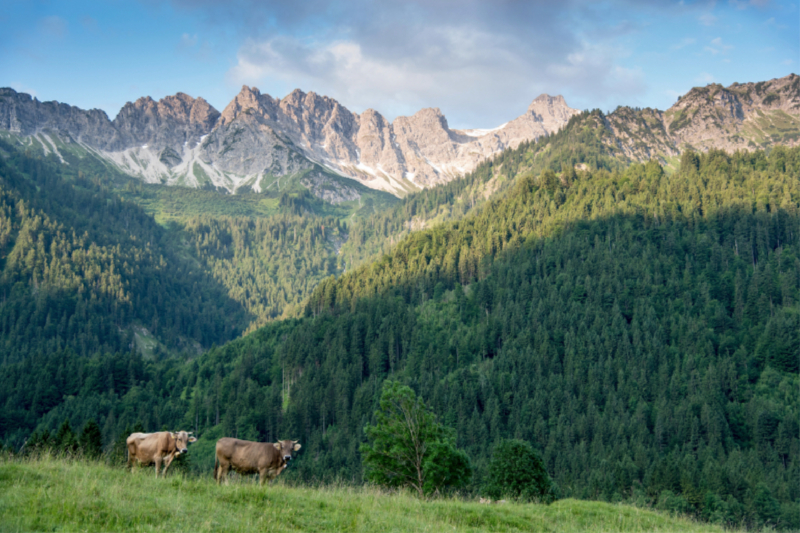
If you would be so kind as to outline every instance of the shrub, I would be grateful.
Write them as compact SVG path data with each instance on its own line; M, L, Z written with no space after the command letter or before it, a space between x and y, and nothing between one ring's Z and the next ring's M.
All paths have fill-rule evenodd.
M521 440L512 439L501 441L494 451L490 462L488 479L484 489L485 494L490 498L499 499L507 498L528 501L541 501L549 503L555 499L555 493L553 484L540 457L529 443Z

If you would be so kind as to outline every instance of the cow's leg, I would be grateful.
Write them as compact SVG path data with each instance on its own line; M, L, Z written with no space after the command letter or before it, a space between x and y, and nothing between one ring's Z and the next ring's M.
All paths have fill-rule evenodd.
M230 463L220 461L217 479L217 483L223 483L228 484L228 475L230 467Z
M263 468L259 470L259 483L260 485L264 485L265 481L269 479L268 473L268 469Z
M132 469L133 464L136 459L136 455L133 444L129 444L127 447L127 468L133 473L133 467Z
M166 477L167 470L171 464L175 456L174 454L169 454L165 459L165 466L163 472L162 477Z
M160 466L161 464L161 457L157 456L156 456L154 460L155 462L155 474L156 478L158 478Z

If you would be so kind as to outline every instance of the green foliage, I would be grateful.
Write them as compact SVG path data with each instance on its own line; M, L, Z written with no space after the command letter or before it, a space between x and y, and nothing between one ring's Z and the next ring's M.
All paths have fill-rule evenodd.
M15 260L17 276L0 311L6 361L0 367L0 436L17 450L31 430L54 432L66 417L78 427L91 417L98 421L107 444L139 419L149 428L190 427L202 435L232 435L265 442L291 435L308 450L282 477L291 480L361 482L363 469L357 436L372 418L384 379L407 382L457 434L454 444L470 456L476 490L488 476L492 443L515 437L533 443L564 496L657 505L664 494L664 505L727 524L759 525L775 519L775 506L756 488L762 483L778 503L777 528L790 528L800 495L799 379L790 355L798 350L794 328L800 297L800 150L728 154L716 151L694 155L685 167L667 176L656 162L619 169L603 146L602 115L592 112L576 119L575 127L528 147L501 155L502 170L486 163L469 193L506 182L507 192L461 212L443 213L445 189L410 200L371 235L393 235L416 215L402 210L415 205L446 222L406 237L375 263L358 267L342 252L348 271L336 279L328 276L312 293L301 319L276 322L195 358L142 357L130 350L112 317L125 324L96 283L75 284L80 314L66 306L66 337L60 333L60 318L46 316L61 300L41 300L43 267L37 271L38 235ZM169 349L189 330L223 340L228 337L201 329L214 324L229 289L208 276L206 300L192 300L197 293L142 292L143 309L130 309L150 321L168 305L192 302L213 321L178 311L174 326L158 333ZM129 217L136 236L133 249L149 234L152 249L164 250L164 265L192 263L200 252L171 233ZM36 198L43 213L57 213L30 184L47 185L45 174L7 173L12 197ZM580 133L597 150L586 171L568 172L582 150L566 142ZM113 233L92 229L110 257L120 212L111 210L105 221ZM535 178L547 168L562 172L561 185L549 192ZM77 179L100 203L86 203L102 214L113 198ZM206 262L223 260L225 251L199 243ZM186 281L161 265L165 291ZM208 457L191 456L195 472L213 460L213 446L205 447ZM215 226L220 243L240 227L233 223ZM141 278L128 273L116 287L141 287ZM356 224L347 226L349 241L367 251L369 238L353 240ZM83 228L97 228L79 216L63 216ZM105 263L89 263L85 270L105 272ZM5 251L20 239L13 227ZM453 205L470 200L468 194L455 196ZM124 271L124 262L114 262L114 273ZM32 248L32 270L24 266Z
M79 447L83 455L91 459L95 459L99 458L102 452L102 436L101 429L94 419L89 419L84 425L78 440Z
M383 486L413 488L420 496L437 493L447 488L458 488L467 483L471 474L469 463L465 454L455 448L453 432L436 421L435 415L411 389L395 381L388 380L384 383L378 409L375 413L375 425L366 425L364 432L370 442L361 446L367 480Z
M129 350L132 332L137 328L145 328L171 350L191 350L234 338L248 323L247 313L226 295L226 291L182 252L170 235L139 208L118 198L80 175L71 177L63 173L67 167L30 157L6 147L10 155L0 160L0 253L3 259L0 286L4 296L0 310L0 338L4 339L0 359L3 364L19 362L29 357L71 351L81 356ZM38 386L48 389L52 383L39 382Z
M555 172L561 172L560 180L568 187L577 179L576 164L593 169L615 170L623 168L625 156L614 148L615 144L609 141L611 134L605 125L604 115L598 110L573 117L566 126L553 135L543 137L536 141L524 142L515 148L506 150L491 159L482 162L471 172L459 179L406 196L398 204L357 221L351 226L348 242L342 247L341 254L349 270L376 259L383 253L388 253L397 243L417 230L460 220L481 210L488 201L502 198L512 189L517 181L529 178L547 170L555 177ZM555 182L551 181L551 187L555 189Z
M759 524L765 526L774 526L778 525L781 511L779 502L773 496L768 486L762 483L756 487L756 493L753 501L753 505Z
M190 246L218 282L228 288L228 296L239 303L255 318L250 327L251 330L273 319L295 315L300 304L325 277L341 273L343 266L337 257L337 250L348 237L346 226L337 219L296 215L278 215L265 218L239 217L235 218L203 216L187 220L183 232Z
M78 448L78 441L76 436L72 429L68 419L65 419L61 426L59 428L54 440L54 448L57 452L66 453L74 453Z
M511 499L529 501L551 502L554 497L554 488L540 456L528 442L516 439L502 441L494 447L488 470L488 478L484 486L484 491L487 496L494 499Z

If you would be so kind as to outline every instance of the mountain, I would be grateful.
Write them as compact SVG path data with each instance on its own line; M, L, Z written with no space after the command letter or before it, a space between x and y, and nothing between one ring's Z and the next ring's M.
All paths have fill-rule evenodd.
M715 148L732 152L736 150L752 150L776 145L795 146L800 145L800 76L792 74L785 77L757 83L733 84L726 88L718 84L694 88L664 112L651 109L638 110L622 107L606 116L605 125L610 134L606 142L619 150L624 158L634 161L645 161L657 156L665 162L688 149L704 151Z
M327 200L354 200L358 194L342 182L307 171L318 166L397 196L450 181L472 170L481 161L510 147L553 133L578 112L568 107L562 97L540 96L534 100L524 115L491 130L451 130L439 109L424 109L410 117L400 117L390 123L374 109L356 115L331 98L296 90L280 100L245 86L220 114L202 98L195 99L182 93L156 101L146 97L125 105L113 122L100 110L87 111L55 102L42 102L11 89L0 89L0 128L21 142L34 143L63 159L62 150L68 149L102 158L121 171L150 183L221 188L230 192L245 190L261 191L281 187L286 177L305 176L299 181L313 193Z

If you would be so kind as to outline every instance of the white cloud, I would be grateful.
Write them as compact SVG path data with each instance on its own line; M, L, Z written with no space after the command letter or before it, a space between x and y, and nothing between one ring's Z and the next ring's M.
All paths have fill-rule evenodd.
M34 89L20 82L11 82L9 85L11 88L18 92L30 94L33 97L38 97L38 92Z
M567 88L593 102L604 103L641 94L645 90L642 69L621 67L616 60L627 55L625 48L582 43L576 51L550 57L517 47L506 36L454 27L429 29L427 38L432 45L397 57L385 57L352 40L340 40L329 43L308 42L286 37L278 37L262 41L251 40L239 49L237 64L228 73L229 82L235 85L272 83L277 79L287 86L303 88L334 97L356 112L372 107L391 119L397 116L411 114L433 102L441 107L454 127L489 127L523 113L531 100L543 92L558 93ZM568 101L574 108L580 104Z
M715 56L719 54L728 54L726 53L735 48L733 47L735 46L724 43L721 37L718 37L711 40L710 43L711 46L705 46L703 50Z
M717 17L710 13L703 13L699 18L700 23L704 25L705 26L710 26L714 25L717 19Z

